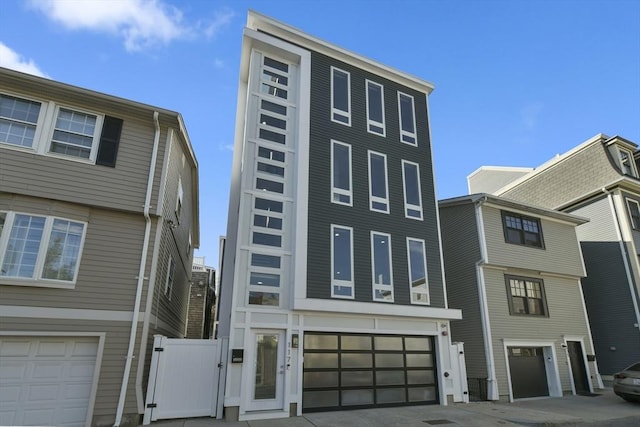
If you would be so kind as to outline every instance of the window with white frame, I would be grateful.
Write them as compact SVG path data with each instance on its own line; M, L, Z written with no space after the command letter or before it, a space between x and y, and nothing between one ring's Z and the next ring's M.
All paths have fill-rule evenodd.
M394 298L393 291L393 279L391 259L391 237L389 234L371 231L371 249L372 277L373 299L377 301L393 302Z
M416 304L429 304L430 302L427 275L425 241L421 239L407 237L407 253L411 299L411 303Z
M636 177L638 175L635 171L635 167L633 157L630 151L623 148L618 148L618 152L620 164L622 171L625 175L628 175Z
M402 142L413 145L417 145L415 110L414 97L398 91L398 106L399 114L400 134L400 138Z
M404 160L402 160L402 169L404 189L405 215L408 218L422 220L423 216L420 179L419 166L418 164Z
M386 135L385 124L384 101L384 90L383 86L370 80L366 80L366 100L367 122L367 128L368 132L384 136Z
M353 228L336 225L331 225L331 231L332 235L331 240L331 268L332 272L331 289L331 296L337 298L343 298L354 299L353 260Z
M332 183L332 202L334 203L352 206L352 178L351 155L351 145L336 141L332 141L331 163L332 167L331 175Z
M174 259L170 254L167 269L167 274L165 286L164 291L164 295L170 300L172 296L172 291L175 284L175 273L176 265Z
M251 305L274 306L280 306L281 271L281 260L280 256L270 255L258 253L252 253L250 259L248 303Z
M637 200L627 198L626 200L629 216L631 223L633 229L640 231L640 204Z
M351 113L350 108L351 104L350 83L350 73L331 66L331 103L332 107L331 114L331 120L343 124L350 126L351 124Z
M369 151L368 150L369 160L369 180L370 208L371 210L385 213L389 213L388 181L387 172L387 159L385 154Z
M117 153L123 121L119 119L50 102L24 98L6 94L0 94L0 143L10 147L32 150L39 154L46 154L86 161L105 166L115 167Z
M86 229L86 223L50 216L33 215L9 211L0 213L0 276L12 279L38 281L42 280L50 283L71 284L76 282Z

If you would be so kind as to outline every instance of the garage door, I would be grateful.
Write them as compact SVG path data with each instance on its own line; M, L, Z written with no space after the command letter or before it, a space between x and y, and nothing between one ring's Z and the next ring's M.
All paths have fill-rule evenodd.
M512 385L513 398L523 398L544 396L548 396L549 392L544 357L544 351L542 347L508 347L509 361L509 366Z
M308 412L314 411L402 405L438 403L438 394L435 356L433 338L422 336L402 336L337 333L308 333L304 334L303 397L303 411Z
M93 383L98 344L97 338L81 337L5 337L0 337L0 425L32 425L85 426L88 408Z

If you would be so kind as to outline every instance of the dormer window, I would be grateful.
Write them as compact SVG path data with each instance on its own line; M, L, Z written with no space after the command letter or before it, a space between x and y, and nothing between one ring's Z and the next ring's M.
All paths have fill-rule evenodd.
M621 170L623 174L635 177L637 177L637 173L636 173L632 155L630 151L623 148L618 148L618 153Z

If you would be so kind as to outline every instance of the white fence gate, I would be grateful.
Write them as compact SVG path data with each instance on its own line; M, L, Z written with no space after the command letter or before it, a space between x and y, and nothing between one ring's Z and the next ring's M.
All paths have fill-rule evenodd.
M216 340L184 339L171 339L157 334L154 338L154 350L151 362L143 424L147 425L152 421L162 419L210 416L215 418L218 405L218 386L220 371L220 346Z

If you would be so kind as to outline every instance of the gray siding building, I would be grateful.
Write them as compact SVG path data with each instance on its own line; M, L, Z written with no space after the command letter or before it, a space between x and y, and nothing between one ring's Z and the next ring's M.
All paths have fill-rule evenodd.
M548 396L561 396L566 393L591 393L595 387L602 387L597 365L593 359L594 349L579 282L585 273L575 227L587 221L582 218L485 194L475 194L439 201L445 266L450 304L463 310L464 318L451 324L452 340L465 342L467 375L471 397L476 399L503 400Z
M180 114L0 67L0 349L2 411L0 415L1 425L138 425L143 409L153 334L184 337L193 248L199 246L197 163Z
M439 403L464 399L461 376L455 369L455 356L448 333L450 321L461 317L460 311L448 307L442 264L437 205L435 200L427 99L433 88L431 84L352 53L251 11L244 32L229 219L221 275L221 293L218 338L228 346L229 363L226 367L225 416L229 419L273 418L300 415L304 412L392 405Z
M610 379L613 374L638 361L640 357L640 312L639 308L640 282L640 183L638 172L638 148L636 144L618 136L610 137L599 134L496 190L493 194L589 218L589 222L576 228L581 245L588 276L582 282L585 301L592 329L597 361L604 379ZM475 174L475 181L495 180L492 175L501 173L500 167Z

